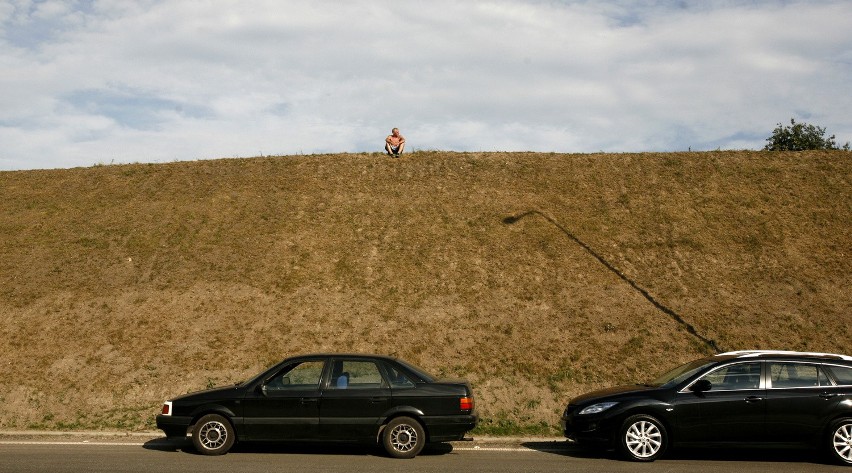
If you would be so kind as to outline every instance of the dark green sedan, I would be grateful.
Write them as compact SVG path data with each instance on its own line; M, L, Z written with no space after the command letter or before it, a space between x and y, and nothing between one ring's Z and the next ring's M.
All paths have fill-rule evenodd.
M248 381L236 385L188 394L165 401L156 425L169 437L184 437L191 435L194 446L201 454L214 455L224 454L238 441L351 441L381 444L391 457L411 458L417 455L427 443L461 440L477 423L473 393L466 380L437 380L422 370L396 358L377 355L349 354L313 354L286 359Z

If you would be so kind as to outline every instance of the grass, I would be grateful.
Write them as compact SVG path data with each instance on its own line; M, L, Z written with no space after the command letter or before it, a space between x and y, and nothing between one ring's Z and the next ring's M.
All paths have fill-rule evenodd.
M271 157L157 164L104 165L78 169L0 173L0 353L1 428L149 429L163 399L180 393L243 380L284 357L304 352L355 351L397 355L442 376L468 378L473 384L482 421L475 434L552 434L565 401L585 390L648 379L671 366L712 352L708 340L725 349L767 348L841 352L848 350L852 237L852 163L846 152L733 152L564 155L552 153L456 153L423 150L393 161L378 153Z

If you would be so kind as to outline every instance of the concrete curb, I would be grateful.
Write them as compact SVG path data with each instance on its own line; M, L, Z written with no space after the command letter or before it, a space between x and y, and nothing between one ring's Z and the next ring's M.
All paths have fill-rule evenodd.
M72 436L88 436L111 437L127 437L131 436L148 437L156 437L163 436L162 432L156 431L131 432L117 431L51 431L29 430L24 430L18 431L8 430L6 431L0 431L0 436Z
M63 439L69 439L73 441L78 441L82 439L107 439L111 441L118 441L125 439L134 441L164 439L164 434L159 431L143 431L139 432L125 431L73 431L5 430L0 432L0 440L40 439L49 439L53 441L59 441ZM450 442L460 447L495 446L514 446L519 447L525 444L551 444L555 447L571 444L565 438L555 437L525 437L509 436L505 437L493 436L477 436L468 441Z

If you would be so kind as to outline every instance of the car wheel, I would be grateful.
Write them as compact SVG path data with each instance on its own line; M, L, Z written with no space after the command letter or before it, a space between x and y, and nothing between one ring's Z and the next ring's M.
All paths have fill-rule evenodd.
M385 449L390 456L396 458L414 458L423 448L426 441L425 432L421 424L417 420L407 417L397 417L389 422L382 433L382 442Z
M626 419L622 425L618 444L623 455L630 460L648 462L658 459L665 452L668 440L666 429L660 421L650 415L634 415Z
M829 445L833 456L843 464L852 465L852 418L843 418L832 423L829 432Z
M226 418L217 414L209 414L202 417L196 424L192 434L192 441L194 446L198 452L204 455L220 455L226 453L233 445L235 441L234 429Z

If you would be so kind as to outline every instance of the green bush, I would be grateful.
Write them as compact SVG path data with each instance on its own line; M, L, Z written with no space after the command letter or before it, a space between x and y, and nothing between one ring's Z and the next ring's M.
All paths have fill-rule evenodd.
M836 144L834 134L828 138L824 138L825 134L825 128L805 123L797 123L791 117L790 126L783 126L779 123L770 137L765 140L769 143L763 149L767 151L792 151L815 150L834 150L839 149ZM849 151L851 146L848 141L842 149Z

